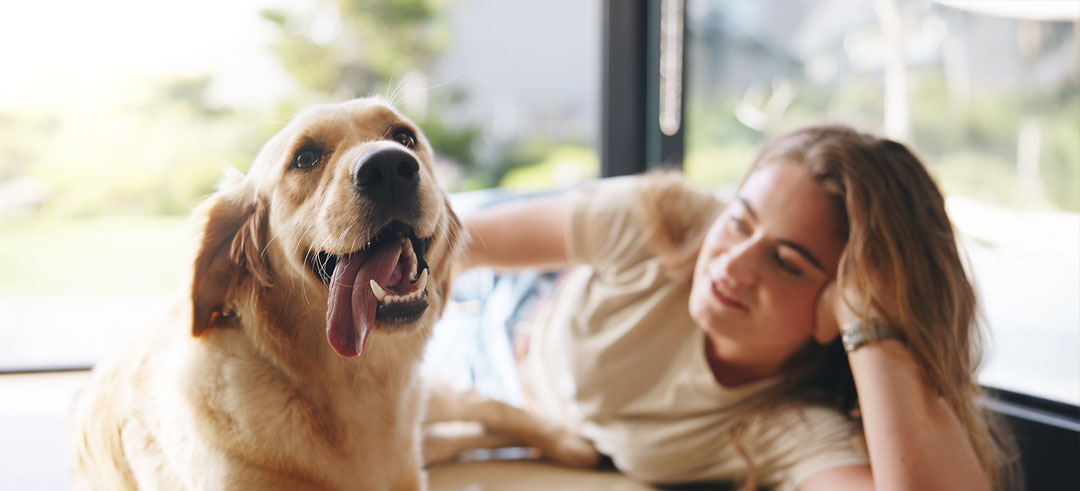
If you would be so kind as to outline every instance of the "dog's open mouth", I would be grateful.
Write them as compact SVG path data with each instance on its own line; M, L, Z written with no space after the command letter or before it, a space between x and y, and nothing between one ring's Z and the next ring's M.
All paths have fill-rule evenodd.
M328 341L338 354L344 357L353 357L362 354L370 330L378 322L385 326L411 323L421 317L428 307L426 286L429 272L425 257L431 239L416 238L412 228L400 222L393 222L378 233L376 237L361 250L342 256L321 252L309 254L307 261L313 272L329 289L327 320Z

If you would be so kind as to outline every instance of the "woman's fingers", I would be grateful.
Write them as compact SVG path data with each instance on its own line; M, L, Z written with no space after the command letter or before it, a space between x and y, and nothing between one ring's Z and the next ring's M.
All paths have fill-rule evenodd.
M826 344L832 341L839 333L840 322L837 313L837 308L846 308L842 304L840 297L837 292L837 281L834 279L828 282L819 294L816 306L815 320L813 336L818 343Z

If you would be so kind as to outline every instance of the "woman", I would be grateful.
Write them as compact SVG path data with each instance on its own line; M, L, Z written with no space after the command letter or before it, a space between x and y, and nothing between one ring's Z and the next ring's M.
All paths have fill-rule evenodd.
M628 475L656 483L742 479L744 486L813 489L983 489L1006 486L1006 458L976 405L979 346L974 293L963 269L941 195L921 163L902 145L832 125L799 130L769 143L755 160L735 198L726 206L672 174L606 180L572 193L489 208L465 220L474 237L465 262L500 269L585 265L568 274L531 336L520 370L533 410L574 427Z

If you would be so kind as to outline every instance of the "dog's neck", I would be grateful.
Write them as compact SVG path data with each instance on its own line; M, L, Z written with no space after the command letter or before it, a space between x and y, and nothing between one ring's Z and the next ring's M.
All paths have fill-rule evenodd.
M326 333L326 314L327 292L318 288L322 285L306 285L305 294L298 296L290 281L305 281L305 278L281 278L272 285L263 287L239 303L238 310L240 328L262 357L298 385L308 385L313 379L352 390L364 391L367 378L402 382L411 377L419 363L429 331L387 333L375 328L369 335L368 345L362 355L354 358L342 358L330 347Z
M193 349L185 351L184 373L177 379L186 381L183 389L189 401L203 401L192 405L194 417L229 421L220 430L231 444L255 461L270 463L288 461L298 469L321 469L327 466L361 466L372 454L371 441L378 441L381 452L412 455L413 440L405 438L419 419L419 359L428 333L374 333L361 357L341 358L326 341L324 294L296 295L287 278L251 292L234 304L236 324L226 328L212 329L191 340ZM265 445L269 442L302 440L304 445ZM342 487L346 484L327 482L326 487ZM260 405L260 410L252 411L250 404ZM313 480L322 471L312 471ZM258 453L251 449L273 449Z

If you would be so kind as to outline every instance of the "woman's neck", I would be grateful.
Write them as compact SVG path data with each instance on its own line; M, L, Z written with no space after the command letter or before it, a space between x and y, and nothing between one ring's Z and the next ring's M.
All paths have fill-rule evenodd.
M705 333L705 355L715 380L724 387L733 388L754 382L778 374L787 356L778 357L771 353L763 353L759 351L739 347L723 340L717 340Z

